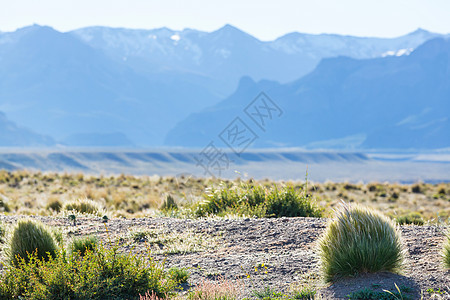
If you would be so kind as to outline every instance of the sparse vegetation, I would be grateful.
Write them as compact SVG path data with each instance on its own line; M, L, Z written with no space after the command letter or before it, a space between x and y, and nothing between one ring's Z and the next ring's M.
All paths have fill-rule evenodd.
M187 298L189 300L233 300L237 299L240 295L241 291L241 287L237 281L233 281L222 278L218 278L220 279L214 281L206 280L201 281L195 288L188 293Z
M170 298L175 288L191 288L183 297L190 299L238 299L242 296L239 282L247 277L234 281L221 278L225 274L217 267L173 267L167 270L148 256L141 256L144 247L158 259L177 260L179 254L208 251L221 251L221 232L210 227L166 228L144 222L124 229L130 231L111 232L118 244L106 246L99 241L105 239L95 227L111 220L107 225L117 229L117 217L133 218L147 216L189 218L237 218L244 224L260 224L252 217L267 218L306 216L313 217L330 216L338 202L338 197L383 210L393 221L372 210L358 207L340 210L320 240L321 263L327 282L348 275L385 270L397 272L402 268L402 250L400 236L395 224L447 224L450 213L450 183L405 185L381 183L340 183L306 184L302 182L275 182L268 180L224 180L201 178L186 178L179 180L170 177L98 176L0 171L0 211L4 214L33 214L55 216L59 227L64 226L64 231L45 228L45 238L38 238L41 243L53 242L52 251L44 250L44 245L31 246L14 260L11 249L3 252L11 263L0 276L0 299L7 299L91 299L101 299L105 297L115 299L155 299ZM254 297L262 299L320 299L319 283L312 285L309 279L295 290L279 292L275 289L256 290ZM371 288L349 294L350 299L408 299L408 293L404 288L390 293ZM11 226L7 222L0 224L0 238L8 242L3 248L12 249L12 238L20 222ZM450 238L446 238L443 248L444 267L450 268ZM191 270L211 280L188 282ZM274 247L290 247L291 242L288 237L279 244L268 244L268 251ZM259 271L264 266L260 260L249 267ZM407 227L403 230L421 230L427 228ZM81 234L99 235L73 238ZM317 271L317 283L322 279ZM20 238L28 243L33 239ZM209 219L205 222L217 222Z
M302 289L294 291L291 293L283 293L273 289L269 287L264 288L259 290L254 290L252 294L256 298L262 300L311 300L316 299L317 292L313 288L309 287L303 287Z
M302 182L278 182L235 179L231 180L185 177L178 178L166 177L130 176L126 175L112 176L92 176L80 174L64 174L21 171L9 172L0 170L0 212L26 215L91 214L101 217L105 215L104 210L108 211L108 217L141 217L162 214L173 217L191 217L218 214L223 216L232 215L264 216L267 211L266 203L270 192L276 190L281 194L290 186L304 200L313 200L319 207L324 209L323 215L330 215L341 198L358 203L370 203L371 207L381 210L389 215L402 216L412 213L420 213L424 222L447 221L450 215L450 183L429 184L423 183L408 185L381 183L356 184L352 183L310 183L308 187ZM225 190L227 194L217 196L224 197L209 206L200 206L216 212L197 210L198 204L210 201L212 193ZM283 209L274 200L273 207ZM233 201L231 205L227 204L226 200ZM88 205L78 205L82 202ZM271 212L275 216L279 214Z
M408 287L403 286L399 288L396 284L396 291L382 290L384 291L377 291L371 288L364 288L348 295L348 299L361 300L407 300L414 299L409 294L412 290Z
M305 287L300 290L299 290L294 293L292 298L294 299L301 300L312 300L314 299L316 294L317 294L316 290L310 287Z
M322 270L326 281L332 281L340 277L351 276L359 273L385 271L397 272L401 269L403 260L403 251L401 240L400 233L395 224L388 218L373 210L356 206L344 205L341 209L336 212L336 216L328 225L326 231L319 241L319 250Z
M261 300L267 299L265 300L281 298L284 296L283 293L277 291L267 286L267 287L264 288L259 290L254 290L252 295L258 299L263 299Z
M217 236L214 236L203 233L195 232L191 230L187 230L180 232L168 232L157 230L149 230L137 228L128 233L128 238L134 243L144 242L147 243L154 253L161 254L177 254L179 253L183 254L202 251L215 248L217 244Z

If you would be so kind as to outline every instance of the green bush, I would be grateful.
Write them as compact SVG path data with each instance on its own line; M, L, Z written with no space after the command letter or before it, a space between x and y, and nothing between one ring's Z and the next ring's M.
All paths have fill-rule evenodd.
M352 276L359 273L385 271L398 272L402 266L404 253L399 230L395 223L385 216L373 210L356 206L352 207L345 205L342 209L337 211L335 218L329 223L325 232L319 241L319 252L321 263L321 267L327 282L332 281L337 278L345 276Z
M416 225L423 225L424 223L424 221L422 217L419 213L411 213L409 214L397 217L396 220L398 224L403 225L413 224Z
M189 272L184 268L171 267L168 272L170 276L175 282L180 283L186 283L188 280L189 276Z
M77 253L81 256L85 256L85 255L87 251L95 251L97 247L98 243L98 238L94 236L90 236L86 237L76 238L72 241L70 248L70 249L73 254Z
M104 215L104 211L103 210L99 204L92 200L86 199L77 199L79 200L69 202L65 204L64 209L67 211L75 211L79 213L87 214L91 214L100 216Z
M315 206L310 196L303 192L295 190L293 187L285 187L279 188L275 186L272 190L260 185L243 185L229 188L225 188L217 190L212 190L209 194L205 195L205 201L198 204L195 208L195 214L200 217L211 215L225 215L229 213L241 215L251 215L259 217L319 217L322 215L321 210Z
M444 244L443 259L444 257L444 265L445 267L450 269L450 233L448 233L447 236L447 238Z
M9 247L8 251L10 261L13 265L17 265L21 259L28 260L29 254L34 253L40 259L49 259L49 257L55 257L58 250L57 244L55 242L53 233L42 223L28 219L23 219L18 221L13 230L9 242Z
M267 198L267 202L266 215L268 217L321 217L321 211L314 206L310 196L302 194L297 191L295 191L293 187L286 187L280 191L275 187L269 194Z
M224 213L228 210L238 207L240 197L236 187L235 189L227 189L213 190L208 194L204 195L205 201L199 203L196 207L196 215L199 217L203 217L209 215L218 215Z
M28 260L21 260L17 267L8 268L0 277L0 299L121 299L138 299L140 294L144 294L148 291L152 291L159 297L167 297L174 289L176 284L164 270L163 265L157 264L153 260L131 254L119 254L117 246L107 248L100 244L95 252L88 251L82 259L76 255L66 257L64 251L58 252L55 258L50 257L48 261L39 258L35 255L29 255Z

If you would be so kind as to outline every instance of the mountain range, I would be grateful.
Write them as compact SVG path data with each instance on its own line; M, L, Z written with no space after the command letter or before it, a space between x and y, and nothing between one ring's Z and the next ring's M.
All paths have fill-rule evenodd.
M347 81L356 95L361 96L360 88L355 82L364 81L366 90L380 93L372 80L365 81L352 67L372 61L370 68L379 69L388 64L392 72L404 65L391 65L386 62L403 60L414 56L415 49L425 42L443 36L420 29L399 38L365 38L325 34L318 35L291 33L272 41L261 41L231 25L227 25L213 32L204 32L191 29L177 31L166 28L146 30L100 27L89 27L63 33L46 26L35 25L12 32L0 32L0 111L6 113L0 119L0 128L4 124L18 124L14 132L21 145L118 146L158 146L162 145L201 146L223 117L219 108L228 106L230 102L246 102L257 91L268 89L290 111L302 102L291 94L305 93L304 88L315 89L317 94L308 94L310 111L319 111L334 101L338 103L337 93L332 100L329 95L339 87L330 84L323 86L324 75L345 78L338 72L354 70L352 80ZM283 131L274 140L269 132L256 141L258 146L293 145L325 146L345 144L378 147L376 135L383 135L383 130L365 127L358 134L348 130L338 134L330 132L322 136L319 131L289 138L293 130L285 128L280 118L280 129L274 125L271 130ZM407 115L423 125L436 108ZM15 142L0 135L0 144L14 146ZM365 68L362 76L384 76L387 74L372 73ZM419 82L425 86L420 93L441 93L423 89L436 87ZM435 65L436 69L426 69L428 76L442 71ZM289 124L293 129L298 125L294 122ZM318 93L325 87L329 92ZM300 83L300 90L293 91ZM208 114L217 110L218 115ZM404 76L413 76L406 72Z
M205 146L211 141L216 141L219 146L227 146L227 140L220 139L221 134L237 116L257 137L253 146L262 147L280 147L340 148L429 149L450 147L450 39L437 38L426 42L408 55L368 59L355 59L347 57L330 58L322 60L315 70L298 80L285 84L265 80L257 82L248 77L242 79L236 92L226 99L216 105L194 114L178 124L168 135L166 141L167 145L198 146ZM267 116L261 119L258 114L245 114L246 109L260 92L266 92L268 106L272 108L270 112L259 101L260 114ZM266 123L263 128L257 128L263 119ZM246 130L241 125L239 131Z

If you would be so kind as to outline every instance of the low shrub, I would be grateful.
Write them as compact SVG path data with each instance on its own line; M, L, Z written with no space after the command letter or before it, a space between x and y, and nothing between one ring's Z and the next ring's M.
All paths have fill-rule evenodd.
M186 283L188 280L189 276L189 272L184 268L181 268L173 267L169 269L168 272L173 280L178 283Z
M83 257L84 257L87 251L95 251L97 247L98 243L98 238L94 236L90 236L86 237L76 238L71 242L70 249L73 254L77 253L78 254Z
M0 276L0 299L117 299L135 299L148 291L153 292L156 296L164 298L174 290L176 284L164 270L163 265L155 263L153 260L131 254L119 254L117 245L107 248L100 244L95 252L87 251L82 259L76 255L66 257L63 251L58 252L54 258L50 256L49 260L40 259L34 254L30 254L27 260L22 259L17 266L9 268Z
M270 189L260 185L243 185L225 189L213 190L204 196L206 200L196 205L194 212L197 216L202 217L209 215L224 215L228 214L249 215L260 217L320 217L322 214L321 210L316 207L311 196L302 191L297 190L290 186L279 188L276 186Z
M301 193L297 191L295 191L293 187L286 187L280 191L278 188L274 188L268 195L266 203L267 203L267 207L265 213L267 217L321 217L321 211L314 205L310 196Z
M233 189L226 189L212 190L209 194L204 195L205 201L198 203L195 208L195 214L199 217L203 217L209 215L218 215L227 211L228 210L238 207L240 197L236 187Z
M399 225L407 225L411 224L418 225L423 225L424 223L424 221L422 217L419 213L409 213L409 214L397 217L396 220Z
M40 222L27 219L22 219L17 222L12 231L12 234L9 240L9 244L8 253L11 264L16 265L19 263L20 259L27 261L30 254L34 253L37 258L46 260L51 257L55 257L58 250L52 231Z
M75 211L79 213L86 214L91 214L100 216L104 215L104 211L98 203L92 200L86 199L77 199L79 200L69 202L64 205L64 210L69 211Z
M342 209L337 211L335 218L329 223L325 232L319 240L319 252L322 270L326 281L330 282L340 277L357 275L359 273L385 271L398 272L402 266L404 254L400 232L395 223L385 216L373 210L356 206L352 207L344 205Z

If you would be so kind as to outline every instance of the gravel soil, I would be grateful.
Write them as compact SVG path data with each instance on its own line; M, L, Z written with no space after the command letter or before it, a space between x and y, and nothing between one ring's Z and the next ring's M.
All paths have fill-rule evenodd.
M218 280L222 277L231 280L236 280L242 291L242 297L251 296L253 291L269 287L277 291L288 293L303 286L314 287L322 299L347 299L350 293L366 288L376 291L388 290L396 291L394 284L408 288L407 295L412 299L450 299L450 271L443 268L441 255L444 232L449 229L442 226L402 226L401 230L406 250L406 260L404 273L400 275L388 273L365 274L352 278L347 278L333 284L324 284L321 279L317 254L317 241L327 225L327 219L307 218L254 219L211 219L197 220L165 218L119 219L109 220L105 227L100 218L78 218L76 227L65 218L34 217L49 225L62 228L69 236L97 235L104 240L121 241L124 251L144 252L149 246L157 260L164 261L166 267L174 266L187 268L190 273L189 284L193 286L204 280ZM203 245L196 252L164 253L165 244L148 244L147 238L131 239L130 232L143 230L160 234L187 233L204 237ZM1 223L15 223L20 216L0 216ZM444 293L437 297L426 291L431 288ZM185 285L186 290L190 287Z

